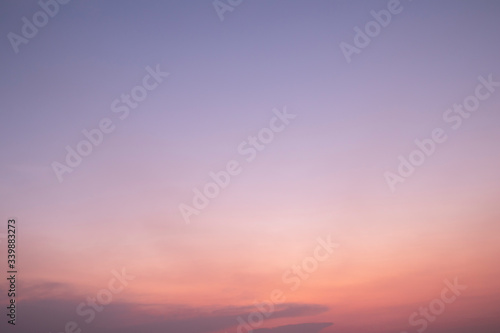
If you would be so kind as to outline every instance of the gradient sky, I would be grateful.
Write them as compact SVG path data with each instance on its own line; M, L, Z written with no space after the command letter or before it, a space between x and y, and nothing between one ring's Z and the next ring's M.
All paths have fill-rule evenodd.
M10 332L63 332L67 321L75 321L84 332L219 333L236 331L238 315L245 318L276 289L284 290L287 298L254 333L357 333L418 332L408 321L411 314L440 296L446 281L457 280L468 287L425 331L431 333L500 332L500 285L498 261L500 253L500 181L500 87L455 131L443 119L443 112L474 92L480 76L500 79L499 1L401 0L402 11L348 64L339 46L342 41L353 45L355 30L373 19L369 11L386 9L388 1L245 0L220 20L211 0L141 1L73 1L61 6L59 12L15 53L7 37L10 31L20 35L24 16L30 19L40 8L36 1L5 0L0 5L1 59L0 88L0 214L4 234L9 216L18 219L18 326L7 325L2 311L0 327ZM383 174L398 169L398 155L408 156L416 147L413 140L428 138L435 127L443 128L449 138L392 193ZM243 171L187 225L178 209L181 203L192 205L193 191L211 181L209 173L223 170L230 159L239 161ZM96 128L103 117L111 119L116 128L60 183L50 164L65 161L66 149L84 139L82 130ZM147 66L171 73L124 121L111 111L110 103L142 82ZM135 277L89 325L74 312L78 305L107 286L113 271L124 269ZM329 236L340 246L293 292L281 277L288 269L313 253L319 237ZM239 144L269 125L275 108L297 116L250 164L238 151ZM0 285L0 300L7 305L6 282ZM1 239L2 261L6 260L5 239Z

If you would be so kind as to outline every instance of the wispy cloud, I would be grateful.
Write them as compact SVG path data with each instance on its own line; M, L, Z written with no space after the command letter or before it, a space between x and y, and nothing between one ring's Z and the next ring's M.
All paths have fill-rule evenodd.
M138 333L147 331L153 333L175 332L190 333L206 333L234 329L237 317L248 315L252 307L230 307L214 309L189 308L178 305L169 304L163 305L140 305L129 303L114 303L107 305L103 311L104 315L96 317L96 320L88 325L83 323L83 318L78 316L75 312L75 305L82 300L61 300L48 299L44 300L25 300L20 303L23 310L23 315L27 318L37 318L37 320L19 321L19 329L23 331L58 331L69 321L73 321L81 327L85 326L94 333ZM276 318L296 318L319 314L328 311L327 307L315 304L282 304L276 314ZM331 325L330 323L304 323L306 324L282 326L266 329L256 329L254 333L278 333L282 332L293 333L318 332L322 329ZM59 284L44 283L37 287L46 290L59 290L66 287Z

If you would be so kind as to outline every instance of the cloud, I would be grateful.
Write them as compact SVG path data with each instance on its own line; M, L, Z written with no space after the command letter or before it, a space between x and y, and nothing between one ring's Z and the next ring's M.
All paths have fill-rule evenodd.
M123 327L111 333L136 333L144 331L155 333L172 332L195 333L203 333L223 330L232 328L238 324L237 317L247 318L249 314L256 310L254 307L229 307L214 311L201 315L199 309L194 309L198 315L193 316L189 316L189 312L184 314L183 318L179 319L171 317L151 323L143 323L139 325L123 328ZM279 318L293 318L312 315L327 311L328 307L315 304L281 304L267 321Z
M29 295L30 299L46 299L49 297L56 298L61 298L70 297L74 290L70 284L63 283L57 282L38 282L34 283L19 284L22 289L24 295Z
M173 332L192 333L205 333L232 329L238 325L237 317L245 318L256 308L252 307L229 307L214 309L189 308L173 304L161 305L156 304L150 305L127 303L113 303L106 305L101 312L96 312L95 320L87 324L84 317L77 316L76 307L87 299L85 298L71 300L34 299L26 300L20 300L18 306L21 311L15 328L22 332L41 331L58 333L64 331L67 323L74 321L83 332L88 331L95 333L140 333L144 332L157 333ZM324 306L313 304L282 304L277 308L272 317L266 321L270 322L277 318L296 318L321 313L329 309ZM323 328L331 325L324 323L317 324L311 323L285 326L265 330L259 329L254 330L255 333L282 333L318 332ZM57 290L64 289L65 285L53 284L42 284L44 290L53 289Z
M254 333L318 333L323 329L334 324L332 323L301 323L303 324L288 325L271 328L266 328L254 330Z

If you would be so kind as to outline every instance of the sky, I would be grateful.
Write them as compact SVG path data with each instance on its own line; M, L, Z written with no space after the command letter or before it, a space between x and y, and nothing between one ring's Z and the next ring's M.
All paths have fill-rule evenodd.
M368 1L328 0L105 1L4 1L0 3L0 153L0 241L3 282L0 286L2 332L129 333L367 333L499 333L500 269L499 179L500 157L500 45L498 41L500 2L493 0L378 0ZM8 219L16 220L16 297L9 296L7 252ZM15 299L15 325L9 322L7 306Z

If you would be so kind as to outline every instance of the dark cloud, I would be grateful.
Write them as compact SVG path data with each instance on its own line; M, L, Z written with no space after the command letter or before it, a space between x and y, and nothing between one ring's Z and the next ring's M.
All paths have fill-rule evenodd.
M272 328L256 329L253 333L318 333L323 329L332 325L334 323L304 323L300 324L281 326Z
M251 313L257 310L253 307L231 307L208 310L204 309L196 309L173 305L142 305L122 303L112 303L104 306L101 312L95 312L95 319L88 324L84 321L89 317L79 316L76 312L76 307L87 299L85 298L71 300L31 300L19 301L17 305L18 313L16 332L46 332L57 333L64 332L68 322L75 322L83 332L104 333L167 333L171 332L194 333L205 333L223 330L234 331L234 327L238 325L238 318L246 320ZM321 313L329 309L324 306L313 304L284 304L277 306L272 315L263 323L269 325L275 318L294 318ZM327 324L302 324L290 326L288 333L311 332L319 332ZM277 333L284 332L280 326L271 330L254 329L254 333ZM48 289L61 289L61 285L43 285ZM7 327L5 321L0 326L1 331L4 332L3 328Z
M33 299L38 298L49 298L47 297L55 298L67 296L73 292L72 287L70 284L55 282L39 282L28 284L21 283L19 284L19 288L22 289L23 293Z

